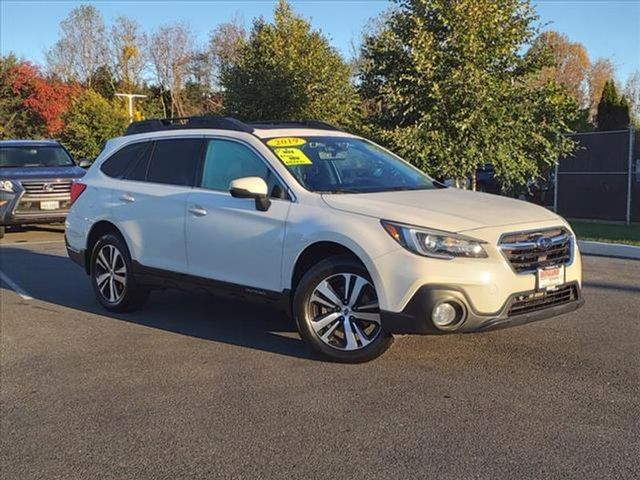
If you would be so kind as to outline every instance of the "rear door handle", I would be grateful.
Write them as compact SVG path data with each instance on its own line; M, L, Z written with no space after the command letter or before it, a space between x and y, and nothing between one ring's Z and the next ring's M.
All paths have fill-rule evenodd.
M124 201L125 202L131 203L135 201L135 198L131 195L127 193L124 194L120 196L120 200Z
M201 217L207 215L207 210L201 206L195 205L189 209L189 212L196 216Z

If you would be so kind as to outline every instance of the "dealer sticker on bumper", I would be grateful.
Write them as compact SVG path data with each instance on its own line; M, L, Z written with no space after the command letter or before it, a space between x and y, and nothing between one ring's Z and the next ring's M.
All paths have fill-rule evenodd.
M537 280L538 290L546 290L553 289L565 283L565 265L557 267L542 269L538 269L537 274Z

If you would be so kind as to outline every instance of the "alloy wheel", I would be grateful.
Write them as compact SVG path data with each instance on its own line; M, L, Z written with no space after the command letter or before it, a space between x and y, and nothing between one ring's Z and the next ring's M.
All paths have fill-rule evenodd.
M313 291L308 302L308 310L311 320L310 324L320 340L329 346L341 350L352 351L364 348L376 339L382 332L378 301L375 289L370 281L360 275L352 273L338 273L330 276L320 281Z
M106 244L99 250L95 260L94 276L96 284L101 295L110 303L118 303L122 298L125 292L126 284L126 266L124 258L118 249L114 245Z

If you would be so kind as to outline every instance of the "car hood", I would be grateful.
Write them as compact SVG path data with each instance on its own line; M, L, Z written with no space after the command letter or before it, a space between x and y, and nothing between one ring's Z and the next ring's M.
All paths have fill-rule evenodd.
M83 169L76 166L70 166L68 167L26 167L22 168L18 167L6 168L0 168L0 179L7 180L51 179L72 178L80 178L87 172Z
M547 209L527 202L500 196L451 188L442 189L386 192L361 194L324 194L323 199L331 207L338 210L419 226L452 232L459 232L481 228L501 226L528 222L547 221L558 219L557 215Z

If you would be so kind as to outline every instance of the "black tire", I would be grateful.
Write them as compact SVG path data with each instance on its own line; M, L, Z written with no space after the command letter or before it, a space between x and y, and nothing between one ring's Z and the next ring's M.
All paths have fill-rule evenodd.
M327 360L344 363L360 363L372 360L383 354L393 344L393 337L382 329L382 322L370 322L355 317L365 314L365 310L357 310L357 305L348 310L349 299L342 299L342 304L332 308L321 303L314 303L313 298L317 299L318 288L326 282L339 281L344 278L344 289L331 290L337 294L339 290L343 297L350 297L352 294L369 304L377 304L377 297L373 283L367 271L359 262L348 256L335 256L318 263L305 274L295 288L292 310L300 335L307 345ZM346 327L351 331L351 339L355 341L356 348L350 349L347 340ZM318 330L318 325L324 324L324 320L336 315L343 315ZM370 317L379 314L379 307L367 312ZM356 285L364 280L369 283L356 290ZM329 340L322 338L328 335L333 337ZM367 335L367 328L371 333L371 339Z
M97 299L104 308L113 312L122 312L133 311L142 307L146 302L150 293L149 289L136 284L132 271L131 257L125 242L120 235L109 233L99 238L92 248L90 263L90 276L93 289ZM107 267L113 257L109 257L109 252L113 252L113 248L117 251L121 261L116 254L111 272L105 266L104 261L107 260ZM107 284L104 283L104 274L112 276L106 280ZM125 279L124 283L120 282L116 277ZM102 282L99 286L99 278ZM115 291L116 295L110 295ZM116 289L111 291L110 287Z

